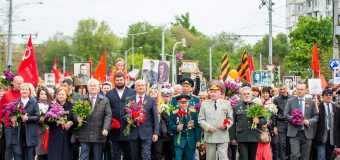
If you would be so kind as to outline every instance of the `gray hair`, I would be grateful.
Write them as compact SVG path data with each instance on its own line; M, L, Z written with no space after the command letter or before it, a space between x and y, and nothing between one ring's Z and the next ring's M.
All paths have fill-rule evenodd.
M140 79L135 81L135 85L137 85L139 83L146 84L146 82L144 80Z
M93 84L99 86L100 84L100 82L96 79L92 78L87 82L87 86L89 86Z
M250 87L246 86L240 89L241 96L245 91L250 90L252 92Z
M31 84L29 83L23 83L21 84L20 85L20 89L29 89L31 92Z

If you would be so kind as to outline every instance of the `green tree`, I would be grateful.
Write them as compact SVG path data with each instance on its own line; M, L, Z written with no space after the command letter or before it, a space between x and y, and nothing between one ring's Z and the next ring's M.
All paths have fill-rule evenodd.
M99 23L95 20L90 18L88 19L78 21L78 27L75 33L72 40L73 52L72 54L74 54L86 60L92 59L93 65L91 66L96 67L104 51L108 53L115 52L119 49L122 44L121 39L114 34L111 30L107 23L103 21Z
M312 77L311 67L310 67L312 56L313 45L316 44L318 45L318 52L320 61L320 65L322 70L323 75L327 78L331 78L331 73L328 68L328 62L331 56L332 38L332 20L329 18L322 18L318 19L306 17L300 17L295 30L291 32L289 36L291 43L290 47L291 51L290 55L285 57L284 62L286 68L297 71L305 78Z
M190 20L190 15L187 11L187 13L175 16L176 25L180 25L182 26L195 35L199 34L198 33L198 32L195 27L196 26L191 25Z

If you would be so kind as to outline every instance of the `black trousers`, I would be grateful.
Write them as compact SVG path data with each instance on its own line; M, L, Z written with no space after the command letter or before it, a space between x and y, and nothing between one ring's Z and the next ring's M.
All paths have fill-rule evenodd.
M174 158L174 153L173 140L169 139L170 140L163 140L161 137L157 142L153 142L152 145L152 160L163 160L163 156L164 158L164 160L173 160Z
M256 155L258 143L256 142L240 142L238 143L239 155L239 160L254 160L256 159Z

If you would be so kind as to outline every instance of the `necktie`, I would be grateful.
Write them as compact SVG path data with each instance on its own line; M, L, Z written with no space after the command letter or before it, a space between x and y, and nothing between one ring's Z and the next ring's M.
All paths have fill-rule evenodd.
M91 103L93 109L95 105L95 97L91 97Z
M216 111L217 109L217 101L214 101L214 105Z
M304 115L304 111L303 104L302 104L304 99L299 99L299 105L302 111L303 116ZM299 128L299 130L304 130L304 125L301 125Z
M331 116L330 107L329 109L330 105L328 104L326 104L327 111L328 115L327 120L328 118L327 123L329 130L331 127Z
M138 105L141 105L143 101L142 98L144 97L140 96L139 97Z
M302 110L302 103L303 99L299 99L299 105L301 108Z

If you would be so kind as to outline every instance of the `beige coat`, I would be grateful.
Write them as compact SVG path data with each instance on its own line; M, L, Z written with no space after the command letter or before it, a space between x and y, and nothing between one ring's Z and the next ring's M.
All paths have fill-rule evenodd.
M217 109L215 110L214 104L214 100L208 99L210 100L203 101L200 109L198 122L200 125L205 131L205 135L206 143L224 143L229 142L229 127L232 125L233 121L233 115L230 102L226 100L220 99L217 100ZM225 119L229 119L231 123L224 129L219 129L219 126L222 125ZM209 132L209 127L215 127L217 130L213 133Z

